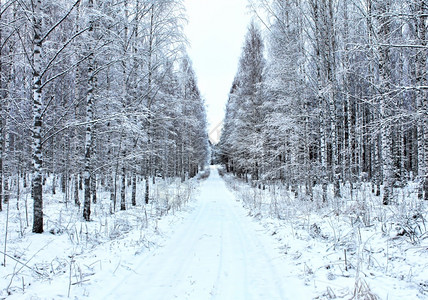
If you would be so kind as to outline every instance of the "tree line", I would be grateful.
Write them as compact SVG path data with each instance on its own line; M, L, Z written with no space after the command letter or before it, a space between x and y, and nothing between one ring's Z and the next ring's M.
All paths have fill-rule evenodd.
M53 1L49 0L1 0L0 16L0 208L19 192L20 183L25 187L30 186L34 205L33 218L33 233L43 233L43 195L47 193L45 183L48 177L52 178L52 194L59 188L65 196L65 201L83 207L83 219L91 219L91 203L97 202L97 190L101 188L110 191L111 211L125 210L127 202L125 190L128 186L132 189L132 205L137 205L136 192L137 181L145 181L144 203L149 203L150 182L158 178L180 177L184 180L195 175L208 159L208 148L205 105L198 89L195 75L185 49L186 41L183 31L185 20L182 0L102 0Z
M308 0L302 1L262 0L249 3L266 30L261 30L254 20L249 26L236 75L229 94L224 127L220 144L222 161L228 171L259 184L281 182L304 198L314 200L314 186L320 187L322 202L332 201L331 197L341 197L342 186L349 186L351 192L365 182L372 183L372 192L382 196L384 205L391 203L395 197L394 188L403 187L410 181L418 183L418 196L428 201L428 127L427 40L428 2L424 0L393 1L389 0Z

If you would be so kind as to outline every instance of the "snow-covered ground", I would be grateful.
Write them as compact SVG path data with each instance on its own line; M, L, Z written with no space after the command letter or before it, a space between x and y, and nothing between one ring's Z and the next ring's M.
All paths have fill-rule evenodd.
M123 269L114 276L100 273L99 279L87 286L88 295L95 299L311 299L311 293L287 268L285 261L280 255L276 241L266 233L259 224L247 216L246 212L234 197L216 171L213 171L207 181L202 183L199 199L190 215L186 217L183 223L176 226L173 233L163 246L150 253L136 256L130 271Z
M427 202L417 200L415 185L410 184L404 190L395 190L399 196L392 205L384 206L380 197L375 197L368 186L362 186L354 193L352 202L344 187L343 199L329 205L297 199L295 194L283 187L268 187L264 190L251 187L247 184L226 174L224 178L227 182L229 187L247 210L249 215L263 226L265 232L273 236L281 245L281 257L286 260L287 270L305 283L307 289L311 291L316 299L428 299L428 218Z
M6 249L6 265L4 266L4 248L7 211L0 212L0 299L95 299L89 292L91 286L101 278L105 279L106 286L98 286L104 291L112 281L117 281L122 271L133 273L135 261L140 257L147 255L164 243L173 227L181 222L194 208L198 185L194 179L183 183L178 180L163 181L159 179L156 184L151 186L151 204L142 206L144 186L143 182L139 183L137 191L137 206L133 207L128 203L128 210L110 214L109 193L99 190L98 195L98 203L92 205L92 222L82 222L82 210L71 203L64 203L64 195L60 193L51 195L51 181L48 180L44 199L45 233L40 235L31 233L31 226L27 225L24 199L28 198L28 216L30 225L32 211L28 194L29 190L24 190L19 203L20 210L16 209L16 198L11 198Z
M397 222L413 210L399 211L401 205L387 207L377 206L375 199L365 202L367 216L361 215L363 211L356 203L341 204L342 208L319 207L314 203L293 199L288 192L257 189L226 175L226 184L213 167L209 178L199 184L198 192L189 197L195 183L188 183L183 186L179 181L160 184L153 188L153 198L164 199L148 206L141 205L113 215L107 214L106 202L100 201L94 208L93 221L88 223L79 221L80 211L73 207L67 207L53 196L46 204L47 232L41 235L32 234L26 226L22 210L11 209L7 249L6 266L0 266L0 299L252 299L428 299L428 242L425 225L419 220L426 220L426 203L415 205L421 215L415 217L417 222L407 224L409 232L417 223L420 228L411 236L402 232L403 226ZM0 215L1 252L4 247L6 213Z

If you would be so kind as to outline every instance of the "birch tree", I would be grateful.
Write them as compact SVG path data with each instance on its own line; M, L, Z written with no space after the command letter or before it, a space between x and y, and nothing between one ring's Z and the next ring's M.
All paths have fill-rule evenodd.
M32 147L33 173L33 181L32 185L33 193L33 233L43 233L43 202L42 179L42 165L43 161L42 142L41 132L42 130L42 107L43 103L42 92L42 79L41 75L42 67L42 59L41 57L43 48L42 31L42 13L41 9L42 5L42 0L36 0L33 4L33 28L34 32L33 39L33 110L33 143Z
M414 20L416 40L420 47L417 51L416 60L416 82L418 86L416 93L416 99L418 115L417 134L418 167L418 175L420 184L418 196L421 200L424 194L424 199L428 201L428 124L427 107L428 107L427 78L427 25L426 21L428 13L428 4L425 0L415 1L415 2L412 6L412 11L415 17L415 22Z
M267 63L261 80L263 103L260 108L262 134L257 136L262 146L258 147L247 137L256 135L256 126L247 126L249 121L241 116L249 116L243 91L256 76L242 77L240 68L233 83L226 108L226 117L221 143L223 162L228 170L241 177L251 170L255 157L264 162L259 173L260 177L272 181L280 180L296 192L305 184L305 190L310 196L313 183L318 184L322 191L320 201L333 204L327 197L329 184L334 191L336 203L340 203L341 190L349 187L352 197L354 189L360 187L363 182L371 182L374 196L381 196L384 204L393 204L396 198L394 187L402 187L415 178L419 183L419 198L426 197L427 180L426 169L427 162L426 147L426 84L426 25L426 1L348 1L318 0L296 1L263 0L249 2L266 29L268 50ZM306 180L302 180L302 171L304 166ZM257 148L257 155L253 156L250 151Z
M88 61L88 82L87 80L88 87L86 95L86 122L85 145L85 150L84 185L84 202L83 217L86 221L90 221L91 207L91 156L93 140L92 124L93 120L93 112L95 88L95 66L94 47L91 42L94 41L94 12L92 11L94 8L94 0L88 0L87 7L89 15L88 22L88 35L89 41L87 45Z
M40 0L31 5L25 1L2 1L0 32L0 97L1 105L0 128L0 145L1 205L9 189L13 202L17 180L24 179L24 185L31 176L34 208L33 232L43 233L43 197L48 193L58 193L59 183L66 203L71 199L79 208L81 195L83 200L83 219L91 220L91 200L96 201L97 189L103 185L110 191L112 202L112 214L116 211L116 199L119 194L126 194L128 188L132 188L132 205L138 205L138 183L145 176L147 185L161 175L166 179L184 174L186 178L194 175L205 164L207 155L205 108L197 84L196 76L190 66L185 73L180 67L185 53L185 40L182 29L184 22L182 1L128 0L124 2L112 0L102 2L93 0L44 2ZM129 199L122 197L126 209ZM186 124L190 128L180 127L176 124ZM188 87L187 97L181 92ZM32 7L30 12L24 11L24 7ZM46 188L45 182L49 183L50 189ZM148 201L150 190L146 190Z

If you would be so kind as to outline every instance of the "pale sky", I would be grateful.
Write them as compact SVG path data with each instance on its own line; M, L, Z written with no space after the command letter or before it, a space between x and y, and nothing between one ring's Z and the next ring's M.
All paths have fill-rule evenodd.
M225 106L230 88L238 67L238 63L250 18L247 7L247 0L184 0L187 12L189 22L185 31L190 44L188 51L194 67L198 80L198 85L202 94L206 101L209 126L210 129L223 119Z

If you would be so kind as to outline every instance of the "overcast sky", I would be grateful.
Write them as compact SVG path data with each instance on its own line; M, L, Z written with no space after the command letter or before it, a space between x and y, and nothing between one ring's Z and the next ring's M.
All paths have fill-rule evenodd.
M250 18L247 7L247 0L184 0L186 8L189 23L186 28L186 32L190 45L188 51L194 67L198 80L198 84L202 94L206 101L209 126L210 129L223 119L225 105L232 82L236 72L240 55Z

